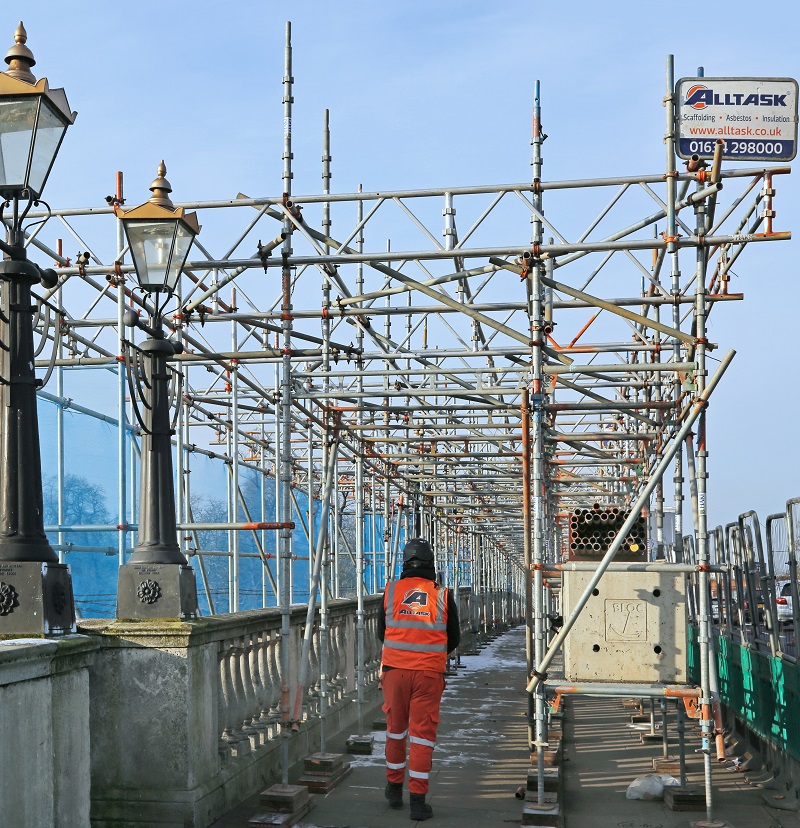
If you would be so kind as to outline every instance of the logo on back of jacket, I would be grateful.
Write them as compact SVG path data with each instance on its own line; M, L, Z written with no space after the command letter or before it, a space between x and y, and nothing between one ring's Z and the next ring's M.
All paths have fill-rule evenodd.
M407 591L402 600L398 615L409 615L430 617L430 613L427 609L429 598L428 594L423 590L411 589Z

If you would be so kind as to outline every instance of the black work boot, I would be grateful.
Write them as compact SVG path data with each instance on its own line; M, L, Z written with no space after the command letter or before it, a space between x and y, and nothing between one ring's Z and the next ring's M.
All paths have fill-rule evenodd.
M390 808L395 809L401 809L403 806L402 793L403 787L402 783L387 782L385 790L385 797L389 802Z
M432 807L425 802L425 795L410 793L410 819L419 821L426 820L432 817Z

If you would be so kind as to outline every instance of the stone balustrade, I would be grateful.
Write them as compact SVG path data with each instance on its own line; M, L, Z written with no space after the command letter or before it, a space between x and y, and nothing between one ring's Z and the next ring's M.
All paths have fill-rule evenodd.
M0 717L3 739L0 749L0 798L5 816L16 826L74 826L91 824L97 828L127 825L206 826L248 796L280 780L284 744L292 765L319 749L321 720L329 737L357 732L360 713L369 722L381 700L378 688L381 646L376 633L381 596L368 596L364 602L363 664L357 665L357 603L352 600L330 601L323 631L318 612L313 623L305 686L299 689L302 705L295 721L288 720L295 705L307 607L292 607L287 635L282 635L281 611L273 608L204 618L194 622L83 620L78 634L56 640L31 639L0 642ZM470 647L480 623L480 607L467 588L458 591L464 646ZM363 674L362 693L356 692L359 671ZM323 655L323 634L329 645Z

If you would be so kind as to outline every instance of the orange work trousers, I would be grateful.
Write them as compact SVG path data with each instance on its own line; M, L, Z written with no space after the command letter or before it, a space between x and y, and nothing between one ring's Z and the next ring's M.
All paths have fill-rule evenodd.
M436 743L441 698L445 685L444 674L432 671L423 671L394 668L382 673L382 686L384 697L383 710L387 715L386 770L387 781L402 784L405 778L407 737L411 744L408 754L409 792L416 794L427 794L433 749Z

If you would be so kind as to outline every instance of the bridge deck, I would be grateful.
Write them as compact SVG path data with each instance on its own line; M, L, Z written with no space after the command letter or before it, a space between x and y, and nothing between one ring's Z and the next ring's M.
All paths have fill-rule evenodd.
M524 630L520 627L497 638L477 656L464 658L464 668L449 680L443 701L438 744L435 752L429 799L435 815L425 826L498 826L521 825L523 803L513 795L525 783L528 765L524 701ZM662 803L626 800L625 791L634 777L651 772L651 758L661 755L661 744L640 744L637 727L630 724L630 712L623 709L619 699L595 699L583 697L568 700L565 717L564 780L562 803L567 828L646 828L685 828L692 822L705 819L705 813L673 812ZM329 795L313 795L315 808L298 824L298 828L388 828L409 824L408 805L401 811L389 810L384 799L384 734L377 731L375 749L372 756L348 756L354 771ZM749 786L742 775L729 770L730 764L715 767L715 819L726 820L736 828L800 828L799 815L765 808L759 790ZM214 828L244 828L260 808L255 796L216 823ZM702 787L702 766L696 752L699 739L687 721L687 756L690 785ZM343 740L328 745L331 752L344 750Z

